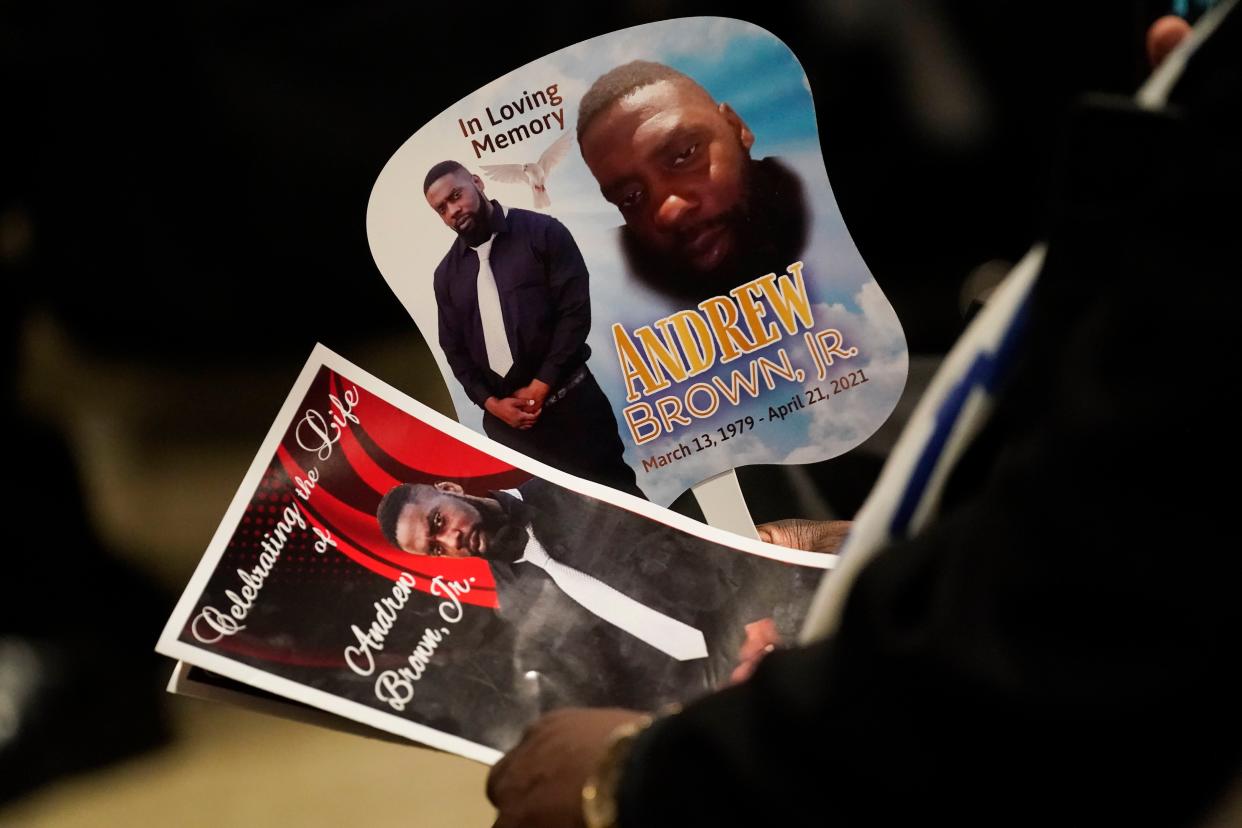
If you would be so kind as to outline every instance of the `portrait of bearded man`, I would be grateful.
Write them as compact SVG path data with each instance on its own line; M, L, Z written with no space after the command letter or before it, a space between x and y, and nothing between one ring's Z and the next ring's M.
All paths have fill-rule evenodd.
M575 475L642 497L633 469L626 464L613 410L587 364L592 352L586 341L592 325L588 268L570 231L553 216L506 206L484 195L484 182L458 162L448 159L429 168L423 184L425 201L455 237L433 275L440 348L467 397L483 411L482 428L489 437L527 455Z
M780 272L802 256L808 225L802 184L792 171L776 158L752 159L750 152L756 136L729 103L717 102L705 88L689 76L662 63L635 61L614 68L597 79L582 99L576 126L581 153L605 198L619 209L625 223L620 234L621 247L634 278L666 297L691 305L769 272Z

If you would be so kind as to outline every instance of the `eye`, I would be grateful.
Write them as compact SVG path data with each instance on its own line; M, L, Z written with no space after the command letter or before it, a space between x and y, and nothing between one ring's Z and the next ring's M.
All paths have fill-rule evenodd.
M624 192L617 205L622 210L630 210L641 204L645 194L643 190L638 188Z
M442 531L445 524L445 520L441 512L437 509L432 511L427 517L428 537L428 554L434 556L440 556L444 554L443 545L436 540Z
M697 142L687 147L673 158L671 165L675 168L683 166L689 162L697 153L699 146Z

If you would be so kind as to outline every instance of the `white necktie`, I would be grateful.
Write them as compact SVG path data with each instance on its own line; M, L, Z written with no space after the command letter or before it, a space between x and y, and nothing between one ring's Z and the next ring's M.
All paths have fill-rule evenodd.
M490 262L490 255L495 233L486 242L475 248L479 261L477 284L478 303L488 360L491 369L502 377L506 375L513 363L513 359L507 338L498 290Z
M565 594L600 618L620 628L680 661L706 658L708 654L703 634L697 629L656 611L627 596L591 576L552 558L535 537L532 527L527 526L529 540L522 561L538 566L545 571Z

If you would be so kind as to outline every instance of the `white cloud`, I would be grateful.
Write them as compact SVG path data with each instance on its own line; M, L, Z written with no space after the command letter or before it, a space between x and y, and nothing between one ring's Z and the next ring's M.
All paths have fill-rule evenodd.
M842 331L846 343L864 342L863 353L853 361L842 362L840 370L830 373L825 381L861 370L866 378L865 382L833 396L827 403L814 406L810 410L806 445L793 450L782 461L789 463L803 463L823 460L827 451L836 456L858 445L878 429L892 412L904 389L908 368L908 358L904 334L896 314L878 286L872 281L862 287L854 299L862 313L851 313L842 305L815 305L815 319L832 320L832 325Z

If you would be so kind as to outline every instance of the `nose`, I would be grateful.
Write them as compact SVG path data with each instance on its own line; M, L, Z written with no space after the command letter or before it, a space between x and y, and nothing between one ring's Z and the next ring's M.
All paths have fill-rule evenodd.
M673 230L685 223L693 211L695 206L691 201L676 193L670 193L660 202L655 215L655 223L661 230Z
M440 534L438 541L444 549L450 550L450 554L464 552L468 553L470 551L465 547L466 534L462 529L446 527Z

